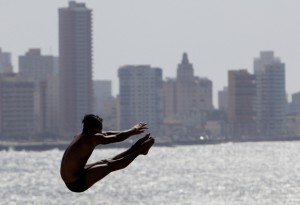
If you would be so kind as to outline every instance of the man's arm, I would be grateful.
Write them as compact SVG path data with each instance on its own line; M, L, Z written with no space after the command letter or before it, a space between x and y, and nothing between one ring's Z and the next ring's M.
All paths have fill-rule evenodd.
M102 132L102 134L106 136L109 135L116 135L120 133L122 131L105 131L107 132Z
M124 141L125 140L131 136L134 135L140 134L144 132L147 128L145 123L139 123L135 125L131 128L132 129L122 131L117 133L118 134L107 135L100 133L102 134L96 134L97 140L99 144L107 144Z

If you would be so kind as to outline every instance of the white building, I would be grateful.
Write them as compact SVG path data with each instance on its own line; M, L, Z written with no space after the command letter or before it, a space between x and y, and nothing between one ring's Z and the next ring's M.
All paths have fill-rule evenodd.
M136 123L141 122L145 122L149 128L149 132L153 134L158 132L162 119L162 103L161 99L162 79L162 69L158 68L153 68L148 65L139 65L137 66L131 65L121 67L118 71L120 91L119 89L119 102L120 122L119 129L128 129Z

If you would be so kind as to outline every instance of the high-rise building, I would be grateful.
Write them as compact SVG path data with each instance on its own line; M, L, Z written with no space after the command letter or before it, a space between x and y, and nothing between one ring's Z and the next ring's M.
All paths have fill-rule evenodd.
M95 103L95 107L94 109L97 114L102 114L106 111L105 106L111 102L113 98L112 93L112 82L109 80L95 80L93 81L94 91Z
M1 75L0 78L0 130L1 136L6 137L19 138L24 140L32 137L36 130L35 128L34 107L34 82L19 75L13 74L7 75Z
M228 87L224 87L223 90L219 91L218 94L218 106L219 110L227 112L228 110Z
M184 53L180 64L178 64L177 73L177 79L167 79L164 83L163 95L164 97L164 117L169 119L171 118L175 118L187 126L193 127L197 126L201 126L201 122L204 122L204 120L206 113L213 110L212 97L212 81L206 78L200 78L194 75L194 70L193 65L189 62L187 53Z
M13 73L12 65L11 60L11 54L7 52L3 52L1 48L0 49L0 73Z
M94 112L98 115L103 118L103 130L117 130L117 104L116 100L112 95L112 82L109 80L95 80L93 81L94 87L94 96L95 100L94 105Z
M228 73L228 121L231 128L231 135L237 138L253 136L255 135L255 112L254 107L256 90L255 83L255 77L246 70L229 70Z
M176 91L176 79L171 78L167 78L163 83L163 99L164 103L163 104L164 118L170 119L175 118L175 117L177 113L177 105L176 96L177 98Z
M286 100L285 83L285 64L281 62L279 58L274 57L274 53L271 51L265 51L260 53L260 57L254 60L254 72L256 80L256 101L255 105L257 130L259 135L267 137L282 137L285 133L285 117L287 104Z
M136 123L141 122L147 123L150 132L154 134L158 133L162 118L162 103L161 99L162 79L162 69L158 68L153 68L148 65L139 65L137 66L131 65L121 67L118 71L120 91L119 89L119 104L120 120L119 118L120 125L120 129L128 129Z
M299 92L292 94L292 100L290 104L289 103L289 107L288 112L291 113L300 113L300 92Z
M287 130L288 134L286 134L290 137L300 137L300 92L298 92L293 94L292 95L292 101L288 104L287 117Z
M68 8L59 8L59 39L60 75L60 87L61 93L60 97L61 101L61 117L62 133L65 135L81 131L82 127L81 121L84 115L92 112L93 91L92 78L92 10L87 8L84 3L78 3L71 1Z
M30 49L24 54L26 55L19 56L19 68L20 76L32 79L35 83L35 117L37 132L42 133L51 131L48 124L53 124L53 122L57 122L58 117L57 115L53 116L54 114L59 112L58 103L54 104L54 99L58 100L59 91L57 85L56 88L58 89L52 89L54 85L50 84L55 82L51 79L57 78L57 74L55 72L58 68L58 58L51 55L42 55L40 49L36 48L34 49Z
M177 72L176 93L176 112L181 115L184 114L189 114L196 113L200 111L208 111L213 109L212 102L212 83L209 79L205 78L201 78L194 76L194 72L193 65L189 62L187 53L184 53L180 64L178 64Z
M59 121L60 115L60 109L59 88L59 80L58 75L54 75L54 76L48 78L47 83L45 96L46 102L46 108L45 112L46 118L46 126L45 130L47 133L56 137L60 134L58 132L60 129L60 119Z
M53 76L55 68L58 67L58 57L56 57L49 55L41 55L41 50L37 48L33 49L29 49L24 56L19 56L19 71L21 76L25 76L26 77L31 78L36 81L46 81L49 76Z
M296 138L296 136L299 140L300 136L300 113L298 112L292 112L287 114L287 123L286 121L287 129L287 137Z

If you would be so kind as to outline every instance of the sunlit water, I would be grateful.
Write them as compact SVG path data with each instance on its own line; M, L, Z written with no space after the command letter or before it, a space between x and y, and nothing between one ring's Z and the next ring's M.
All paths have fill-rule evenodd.
M131 165L124 170L112 173L99 182L86 192L78 194L68 191L61 179L59 173L60 160L62 155L62 150L53 150L40 152L28 151L0 151L0 175L0 204L35 204L39 205L46 204L64 205L77 204L127 205L138 204L145 205L149 204L212 205L285 205L300 204L300 142L269 142L267 143L231 143L215 145L167 147L154 147L146 157L142 156L137 158ZM93 153L91 161L108 157L125 149L98 149Z

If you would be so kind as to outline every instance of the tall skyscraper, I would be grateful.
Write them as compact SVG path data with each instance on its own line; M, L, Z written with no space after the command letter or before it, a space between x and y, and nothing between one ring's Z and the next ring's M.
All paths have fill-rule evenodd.
M149 132L154 133L152 134L158 133L162 118L162 105L161 100L162 78L162 70L159 68L153 68L147 65L133 66L129 65L121 67L118 71L120 91L119 95L120 123L120 129L127 129L134 125L134 124L142 121L147 123L149 128Z
M68 8L59 8L59 46L60 68L60 87L61 93L60 97L61 101L61 122L63 134L70 134L81 131L82 127L81 121L84 115L92 112L92 102L93 98L92 81L92 10L87 8L84 3L78 3L71 1Z
M1 48L0 49L0 73L13 73L13 71L11 61L11 54L7 52L3 52Z
M285 64L281 62L280 58L275 58L273 51L265 51L260 53L260 57L254 60L254 72L256 79L256 102L255 106L256 112L257 130L260 135L268 137L277 137L282 136L285 132L285 124L286 104L285 79Z
M250 74L247 70L229 70L228 73L228 120L231 127L232 136L239 138L244 136L251 137L255 135L255 112L254 108L256 89L255 84L255 80L254 75Z

